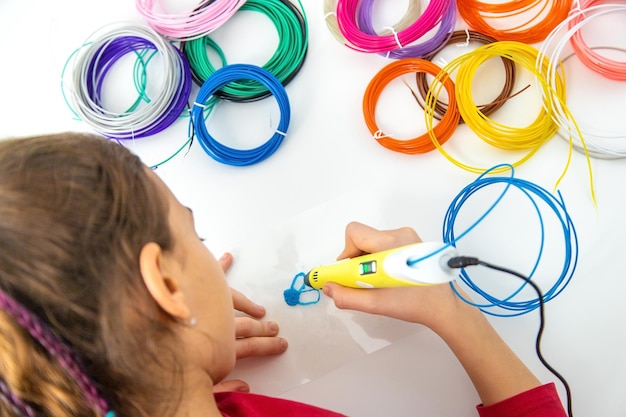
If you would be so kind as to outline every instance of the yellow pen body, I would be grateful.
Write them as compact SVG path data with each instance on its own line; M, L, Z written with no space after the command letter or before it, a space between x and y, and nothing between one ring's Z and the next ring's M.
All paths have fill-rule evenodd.
M337 262L333 264L315 267L305 276L304 283L313 288L320 289L328 282L334 282L344 286L356 288L375 288L424 285L431 285L451 281L456 276L453 272L442 266L439 260L443 255L450 256L451 249L443 251L441 255L432 256L422 262L418 262L415 266L408 266L408 259L412 257L417 258L441 248L441 243L419 243L361 256Z

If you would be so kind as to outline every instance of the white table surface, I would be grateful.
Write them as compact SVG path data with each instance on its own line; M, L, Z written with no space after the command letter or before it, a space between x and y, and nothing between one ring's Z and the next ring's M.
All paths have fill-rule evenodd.
M281 358L242 361L234 374L249 379L255 391L313 403L355 416L473 416L479 401L467 376L445 345L429 329L348 312L338 312L327 299L314 306L287 307L282 300L282 289L288 287L294 275L318 264L332 262L343 246L343 228L349 220L359 220L380 228L413 227L427 240L440 240L444 210L460 190L477 176L453 165L436 151L423 155L404 155L385 149L373 139L365 126L361 106L365 86L387 62L382 56L357 53L338 43L327 30L320 1L303 0L311 34L308 54L302 70L288 86L292 120L285 140L276 153L261 163L247 167L226 166L208 157L196 141L185 156L180 155L157 170L181 201L194 210L198 231L216 255L228 249L236 255L235 265L229 275L233 285L268 307L268 318L279 320L292 348ZM575 415L613 417L626 415L626 362L622 357L626 349L623 248L626 164L621 160L592 159L597 206L592 203L585 157L576 152L560 188L579 236L579 257L576 273L566 290L546 306L547 325L542 346L547 359L570 381ZM144 24L131 0L102 2L71 0L0 1L0 92L0 138L70 130L93 131L87 124L74 120L61 95L61 70L68 56L101 26L118 20ZM472 233L467 247L477 249L492 262L528 269L528 253L536 253L538 228L527 203L516 203L497 219ZM568 102L580 124L623 131L624 85L606 81L582 69L568 80ZM276 110L261 103L226 107L209 127L224 143L246 148L266 141L278 116ZM278 41L268 20L249 13L214 35L233 62L263 64ZM535 312L516 318L489 318L505 339L543 381L556 380L539 362L533 350L539 315ZM516 170L516 176L551 190L566 164L568 144L556 136ZM380 116L388 131L414 136L423 132L422 113L407 92L397 85L393 97L380 102ZM468 128L459 128L446 147L461 159L486 167L519 159L519 155L478 145ZM186 122L180 121L157 136L128 143L149 165L165 157L186 140ZM520 102L501 109L517 121L534 117L538 110ZM478 198L467 219L484 212L491 200ZM563 265L558 248L542 260L549 265ZM388 12L381 4L375 9L393 22L402 7ZM624 34L611 33L612 46L624 48ZM586 36L600 36L602 25L589 27ZM226 135L236 131L243 142L232 144Z

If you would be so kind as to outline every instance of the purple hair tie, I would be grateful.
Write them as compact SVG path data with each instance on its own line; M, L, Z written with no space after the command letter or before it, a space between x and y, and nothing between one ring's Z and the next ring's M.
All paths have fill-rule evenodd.
M58 336L53 333L43 321L6 293L0 289L0 308L8 314L38 342L43 347L48 351L51 356L55 357L72 378L74 378L85 396L90 403L98 409L101 414L105 414L107 410L108 406L106 402L99 394L92 382L75 359L70 349Z
M35 417L35 414L32 408L23 402L18 396L14 394L2 379L0 377L0 399L8 405L12 409L14 413L20 416Z

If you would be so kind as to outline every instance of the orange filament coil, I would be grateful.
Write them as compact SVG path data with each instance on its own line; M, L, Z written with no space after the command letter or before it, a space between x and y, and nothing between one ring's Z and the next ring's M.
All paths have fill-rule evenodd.
M448 77L441 77L438 84L445 88L449 97L449 103L446 111L438 124L422 135L408 140L399 140L385 134L378 126L375 119L376 108L378 100L382 92L391 81L405 74L410 73L424 72L434 76L441 73L441 68L429 61L418 58L406 58L391 63L381 69L372 79L366 88L363 100L363 112L366 124L373 137L384 147L397 152L409 154L422 154L434 150L435 146L431 137L435 137L438 143L445 143L452 135L459 124L460 114L456 103L454 82ZM434 112L427 108L426 111Z
M517 0L499 4L487 3L476 0L461 0L456 2L459 13L463 19L471 28L500 40L511 40L531 44L541 42L560 22L566 18L570 10L572 0ZM503 19L511 19L511 27L500 29L487 22L499 20L497 26L501 28Z

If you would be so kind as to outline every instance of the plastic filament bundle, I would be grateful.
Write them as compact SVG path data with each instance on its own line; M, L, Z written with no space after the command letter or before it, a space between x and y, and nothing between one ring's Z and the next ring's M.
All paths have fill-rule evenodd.
M279 147L287 133L290 120L290 109L289 100L285 89L278 79L266 70L258 66L246 64L231 64L218 69L202 86L197 95L192 111L192 124L199 142L207 154L217 161L227 165L240 166L251 165L262 161L274 153ZM257 81L266 86L277 101L281 116L276 130L272 137L261 146L246 150L237 149L223 145L211 136L206 126L205 119L205 113L211 111L219 99L212 97L215 92L232 81L250 79Z
M403 48L409 45L423 36L438 25L447 11L452 5L452 0L433 0L429 2L422 15L408 27L398 32L394 32L389 35L379 35L366 33L357 24L357 14L362 0L337 0L336 16L339 29L347 42L346 46L357 51L369 53L384 53Z
M380 35L391 35L409 27L412 24L418 19L421 13L421 0L409 0L408 8L402 19L401 19L389 28L383 29L376 34ZM341 32L338 26L336 11L337 5L337 0L324 0L323 10L326 23L329 30L336 40L344 45L348 42Z
M105 27L102 34L96 36L77 51L66 65L72 68L70 85L63 85L68 88L69 105L77 116L104 136L115 139L129 139L151 136L170 126L185 111L192 87L191 71L186 59L178 49L148 27L120 23ZM135 85L138 91L138 100L125 111L119 112L106 109L102 101L103 85L108 73L118 60L129 54L134 54L137 58L135 68ZM146 90L146 69L149 61L151 65L159 66L161 83L152 89L160 94L148 98Z
M231 18L240 7L244 4L246 0L203 0L195 7L180 13L173 13L162 7L162 2L158 0L135 0L136 8L150 26L158 33L171 40L187 40L201 37L214 31Z
M482 113L474 101L472 95L472 84L477 68L492 57L506 57L534 74L538 83L538 87L546 94L552 94L562 102L565 102L565 83L560 77L556 77L554 86L549 85L535 66L538 53L537 48L518 42L500 41L479 47L456 58L446 65L436 77L433 83L427 93L425 101L425 114L428 131L432 132L435 105L441 90L441 81L446 80L450 74L456 71L456 100L461 116L467 125L481 140L494 147L504 150L528 151L529 152L513 165L517 166L529 159L541 146L555 134L558 128L553 119L551 103L547 99L534 122L526 127L514 127L495 122ZM442 148L436 134L431 133L431 138L434 144L445 157L456 165L471 172L482 173L486 168L473 167L456 160ZM544 62L544 67L549 64Z
M545 220L542 216L540 205L544 205L553 212L557 223L562 227L563 235L564 259L560 274L549 288L543 288L543 302L548 302L562 292L570 282L576 269L578 257L578 239L574 225L568 213L560 192L558 198L543 188L531 182L514 177L514 168L510 165L500 165L487 170L474 181L461 190L451 203L446 213L443 224L443 238L444 242L456 247L456 243L480 223L505 197L511 190L517 190L529 199L530 203L536 212L540 228L540 244L536 260L529 274L525 274L531 279L535 276L542 259L542 255L545 249ZM528 284L524 282L507 296L503 297L494 295L482 288L472 280L467 271L462 269L459 277L468 287L482 298L485 302L475 302L468 299L458 292L453 284L452 289L465 301L480 308L485 313L496 316L518 316L530 312L539 307L539 298L524 298L522 292ZM502 191L491 206L468 228L464 232L457 236L454 231L455 223L464 204L475 194L483 189L495 185L504 186ZM510 176L492 176L496 172L504 171L510 172Z
M571 15L565 20L548 36L540 49L541 53L537 60L537 66L550 84L554 84L560 73L564 71L563 64L563 51L568 42L579 47L573 46L577 57L581 58L581 62L595 70L602 75L613 80L620 80L621 76L626 78L626 64L604 59L599 59L596 53L591 54L587 46L582 43L580 32L583 26L594 20L612 13L620 12L626 13L626 5L610 4L592 6L579 10L573 10ZM555 97L553 92L548 89L546 99L554 111L554 118L559 128L559 136L566 140L570 141L576 150L600 158L621 158L626 157L626 146L623 142L626 138L626 132L604 132L596 130L580 128L562 101Z
M593 71L609 79L619 81L626 81L626 62L609 59L596 52L588 46L583 37L581 28L586 24L597 17L596 12L600 15L617 12L624 12L626 8L624 5L612 4L601 5L597 8L591 8L601 0L577 0L579 9L573 9L567 20L569 29L578 28L571 36L570 43L576 55L583 64Z
M238 11L253 11L265 14L272 22L278 31L279 43L277 49L271 57L262 67L274 75L285 86L295 77L303 65L308 47L308 31L306 19L302 12L292 3L288 0L248 0ZM207 47L213 49L221 58L222 66L227 65L227 60L221 48L209 36L185 42L180 46L189 61L195 82L201 85L216 71L207 53ZM240 102L258 100L272 95L265 85L250 79L241 79L230 83L213 94L220 98Z
M503 3L495 4L491 2L484 2L477 0L464 0L457 2L460 14L464 20L472 29L489 35L499 40L517 41L529 44L541 42L568 14L572 0L515 0ZM508 19L511 26L507 27L502 21Z
M503 56L502 61L505 72L505 83L499 95L490 103L482 105L478 105L478 108L484 116L488 116L503 106L512 95L515 82L516 69L514 61ZM478 32L467 30L454 31L446 42L432 54L423 59L433 61L438 51L450 45L456 44L458 46L469 46L469 42L476 42L484 45L496 42L498 41L494 38ZM423 101L424 100L430 87L425 73L419 71L416 75L417 87ZM437 100L434 107L434 117L439 120L447 110L447 104ZM464 123L462 117L459 123ZM424 102L419 102L422 107Z
M422 58L437 51L442 48L454 30L457 18L455 2L450 2L443 11L443 15L434 34L426 40L420 43L414 43L380 54L388 58L393 59L414 58ZM373 6L374 0L362 0L356 16L357 25L365 32L371 35L377 34L373 26Z
M441 68L432 62L417 58L408 58L392 62L385 66L372 78L365 91L363 101L363 113L367 127L379 144L393 151L409 154L422 154L436 149L430 138L430 134L436 137L439 143L444 143L451 137L459 123L459 112L456 103L455 86L452 80L448 77L441 79L441 84L446 90L450 99L450 103L440 122L429 132L417 137L406 140L397 139L387 135L378 128L375 115L377 102L384 88L394 79L408 73L424 72L434 76L441 73Z

